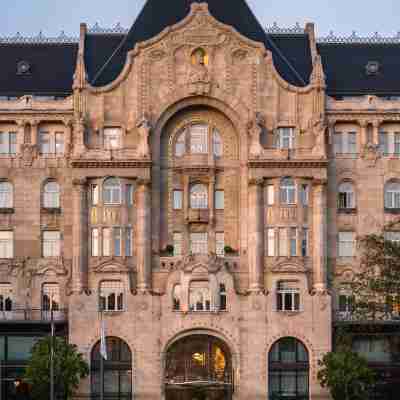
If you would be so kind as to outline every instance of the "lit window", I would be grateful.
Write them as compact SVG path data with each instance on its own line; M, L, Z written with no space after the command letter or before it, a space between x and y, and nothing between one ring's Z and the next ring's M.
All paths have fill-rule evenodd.
M43 257L59 257L60 255L60 246L61 236L59 231L44 231L43 234Z
M285 178L281 180L280 193L280 198L281 204L295 204L296 200L296 190L294 180L291 178Z
M209 281L196 281L190 283L189 298L189 305L190 311L211 311L211 292L209 286Z
M178 232L175 232L173 235L173 248L174 246L173 255L176 256L181 256L182 254L182 233Z
M353 232L339 232L338 239L338 256L341 257L354 257L355 255L355 233Z
M16 154L17 146L17 134L14 132L0 132L0 154L14 155Z
M297 256L297 228L290 228L290 256L294 257Z
M122 282L118 281L103 281L100 285L99 310L104 311L124 311L124 287Z
M0 259L3 258L13 258L14 256L14 245L13 241L14 239L14 235L13 231L0 231Z
M216 191L215 192L215 209L218 210L224 210L225 201L224 200L224 191L222 190L218 190Z
M12 286L10 283L0 283L0 319L4 316L3 312L8 312L12 311L14 298Z
M273 228L268 228L267 233L267 255L270 257L274 257L275 255L275 229Z
M270 206L274 205L275 192L274 191L274 185L268 185L267 188L267 202L268 206Z
M217 232L216 235L216 255L223 257L225 255L224 246L225 248L224 236L224 232Z
M104 144L104 149L108 150L119 149L121 146L121 130L118 128L105 128L103 132Z
M127 184L126 187L126 202L128 206L132 206L133 204L133 185L131 184Z
M309 185L305 184L302 184L300 188L300 197L302 206L308 206L309 202Z
M102 245L103 255L104 256L108 257L111 256L111 229L109 228L103 228L102 233L102 241L103 247Z
M181 299L181 285L178 284L174 286L173 291L173 310L175 311L179 311L180 309L181 303L180 305Z
M190 150L192 154L200 153L205 155L208 151L208 126L203 124L196 124L189 127L190 139Z
M91 186L91 193L92 205L98 205L99 201L99 186L96 184L92 185Z
M288 255L288 235L287 228L280 228L279 231L279 256L283 257L287 257Z
M60 132L57 132L55 135L55 153L58 154L63 154L64 152L64 134Z
M301 245L302 257L307 257L308 255L308 248L309 232L308 228L303 228L302 231L302 238Z
M126 228L125 245L125 256L130 257L132 256L132 229L133 228L130 227Z
M208 207L208 189L206 185L198 184L197 185L193 185L190 189L190 207L193 209L207 209Z
M114 255L117 256L121 256L121 228L113 228L113 232L114 248Z
M59 208L60 206L60 187L58 183L53 181L45 184L44 188L43 199L43 207L46 208Z
M40 152L43 154L48 154L55 153L52 151L51 144L51 140L50 133L48 132L42 131L41 130L39 134L40 142Z
M225 284L220 284L220 288L219 292L220 298L220 310L225 311L226 311L227 307L227 295L226 288Z
M190 250L192 254L208 254L208 234L206 233L191 233L190 236Z
M213 135L213 148L214 156L219 157L221 157L223 154L223 145L220 133L215 129L214 128Z
M181 210L183 206L183 192L180 190L174 190L173 193L173 206L174 210Z
M12 208L13 206L13 187L11 183L7 182L0 182L0 208Z
M388 155L389 153L389 136L387 132L380 132L379 135L379 148L380 152L384 155Z
M294 129L292 128L280 128L278 129L279 141L279 147L282 149L293 149L294 147Z
M355 199L353 185L348 182L344 182L346 183L342 183L339 187L338 204L338 208L341 209L351 209L355 208Z
M109 178L104 182L103 187L103 202L106 204L120 204L121 202L121 186L119 180L116 178Z
M281 281L278 283L277 298L277 311L300 311L300 292L298 286L298 282L294 281Z
M388 209L400 209L400 183L395 182L391 182L385 185L385 208Z
M93 228L91 238L92 236L92 247L91 245L92 251L92 256L94 257L98 257L100 253L99 250L99 231L97 228Z

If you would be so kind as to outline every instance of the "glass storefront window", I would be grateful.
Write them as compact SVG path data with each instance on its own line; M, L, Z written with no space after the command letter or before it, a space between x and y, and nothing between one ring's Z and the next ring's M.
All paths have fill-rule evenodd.
M8 336L8 352L7 356L8 360L25 361L29 359L31 354L32 349L38 338L34 337L20 336Z

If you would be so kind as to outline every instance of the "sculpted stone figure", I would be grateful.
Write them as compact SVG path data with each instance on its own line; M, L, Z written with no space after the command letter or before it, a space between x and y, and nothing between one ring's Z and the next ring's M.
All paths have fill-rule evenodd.
M250 122L248 126L248 133L250 141L249 148L249 155L255 157L259 157L262 153L263 149L260 140L261 134L263 130L265 123L264 119L261 114L257 112L253 121Z
M148 116L144 116L142 120L137 124L138 132L140 141L139 142L138 149L138 153L139 157L148 158L150 158L150 150L149 139L152 127L150 122L147 117Z
M205 52L201 49L196 50L192 57L193 61L190 69L188 79L188 83L191 87L191 93L200 95L209 93L211 88L211 80L208 69L205 64Z
M320 118L312 122L312 129L314 136L314 146L312 150L312 154L316 156L321 156L319 157L324 158L326 157L325 134L327 126L324 119Z

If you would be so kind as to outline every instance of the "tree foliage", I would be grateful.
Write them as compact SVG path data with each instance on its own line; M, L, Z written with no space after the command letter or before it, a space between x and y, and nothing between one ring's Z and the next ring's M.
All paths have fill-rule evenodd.
M328 388L333 400L364 400L368 398L368 394L375 381L375 373L369 368L366 360L347 348L343 347L337 351L326 354L319 362L320 369L318 373L318 379L322 387Z
M64 338L54 337L54 385L58 398L69 399L72 395L74 390L78 387L80 380L89 374L89 368L87 363L83 358L82 354L77 351L77 347L66 342ZM26 370L25 377L31 383L33 399L44 400L50 399L50 364L51 342L51 337L46 337L36 343L32 350L32 354Z

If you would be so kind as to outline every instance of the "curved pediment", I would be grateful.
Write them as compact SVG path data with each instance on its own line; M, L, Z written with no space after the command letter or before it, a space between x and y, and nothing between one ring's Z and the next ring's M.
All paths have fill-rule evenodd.
M310 273L310 271L304 264L296 262L294 262L290 260L287 260L279 262L271 267L271 272L278 273L306 273L304 274Z
M198 273L214 273L214 274L221 270L224 265L222 259L212 254L207 255L189 255L185 257L176 264L176 268L181 270L185 273L195 274Z
M96 273L113 273L117 274L122 273L128 273L133 272L127 266L114 260L106 260L108 261L101 262L92 269Z

